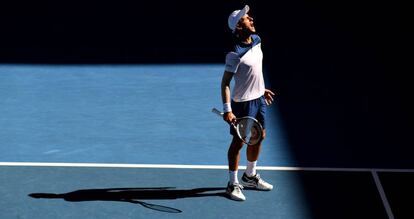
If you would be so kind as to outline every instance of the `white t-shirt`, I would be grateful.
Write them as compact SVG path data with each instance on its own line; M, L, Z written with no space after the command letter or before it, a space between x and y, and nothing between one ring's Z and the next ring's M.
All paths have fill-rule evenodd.
M251 100L256 99L264 95L265 89L264 79L262 70L262 66L263 54L261 48L261 38L257 35L252 35L252 40L253 42L249 45L240 44L236 44L234 50L230 52L226 55L226 60L225 69L226 71L234 73L235 85L232 92L232 97L233 101L238 102L242 102Z

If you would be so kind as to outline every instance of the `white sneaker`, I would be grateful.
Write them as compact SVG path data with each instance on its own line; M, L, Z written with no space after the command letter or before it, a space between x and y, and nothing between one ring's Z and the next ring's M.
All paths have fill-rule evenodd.
M262 179L258 173L254 176L250 177L248 177L246 173L244 173L241 180L244 187L251 188L259 190L268 191L272 190L274 186L266 182Z
M227 186L226 192L229 196L231 200L232 199L238 201L242 201L246 200L246 199L242 192L243 186L238 183L230 184L230 181Z

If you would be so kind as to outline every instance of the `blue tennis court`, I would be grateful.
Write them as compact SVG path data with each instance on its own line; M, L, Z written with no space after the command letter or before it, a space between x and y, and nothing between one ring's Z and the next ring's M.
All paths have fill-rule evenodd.
M412 193L413 171L409 169L391 169L393 161L384 161L382 168L368 168L370 159L359 169L360 162L345 159L336 161L337 166L315 162L318 150L309 154L309 160L298 161L292 153L283 123L278 110L278 101L269 108L267 135L258 165L263 177L274 183L276 189L270 192L246 191L247 201L242 203L229 200L223 192L227 181L226 158L227 148L230 141L228 126L210 110L214 107L221 107L220 82L224 66L215 64L183 65L23 65L1 64L0 69L0 194L0 218L197 218L287 218L294 219L317 218L412 218L413 213L406 201ZM245 165L245 154L242 152L241 165ZM298 166L299 162L308 166Z
M1 122L1 140L8 143L1 146L14 149L2 151L0 161L41 162L131 163L148 164L157 163L170 164L197 164L220 165L226 164L226 153L230 138L227 125L210 110L214 107L221 107L220 84L223 69L222 65L183 65L93 66L55 66L35 65L29 66L4 65L0 67L1 77L1 92L2 105L0 112L3 116ZM270 126L269 135L278 136L267 141L273 147L264 147L262 165L291 165L285 141L279 127ZM277 117L271 116L269 124L277 125Z

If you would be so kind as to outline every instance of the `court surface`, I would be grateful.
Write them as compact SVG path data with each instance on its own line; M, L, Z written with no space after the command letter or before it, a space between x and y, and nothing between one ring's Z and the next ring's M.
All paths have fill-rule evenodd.
M355 167L351 160L339 160L340 166L321 165L309 161L307 166L298 167L289 147L277 108L277 103L269 108L267 133L269 137L265 140L259 164L262 177L273 183L277 189L271 192L245 191L247 202L233 202L223 194L227 179L226 160L227 146L230 141L228 126L210 110L213 106L221 109L220 84L223 65L0 65L0 207L0 218L245 218L249 217L264 218L414 218L408 201L413 196L413 171L409 169L388 169L386 160L381 168L369 168L369 158L363 168ZM245 156L242 152L241 165L245 165Z

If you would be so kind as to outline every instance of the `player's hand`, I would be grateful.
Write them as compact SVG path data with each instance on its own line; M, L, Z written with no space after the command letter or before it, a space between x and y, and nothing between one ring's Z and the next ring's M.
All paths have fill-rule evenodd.
M236 120L236 116L231 112L226 112L225 114L224 112L223 118L227 123L231 124L235 122Z
M272 104L274 100L273 96L275 96L275 92L274 94L271 90L267 89L265 89L265 93L264 95L266 104L269 105L271 105Z

